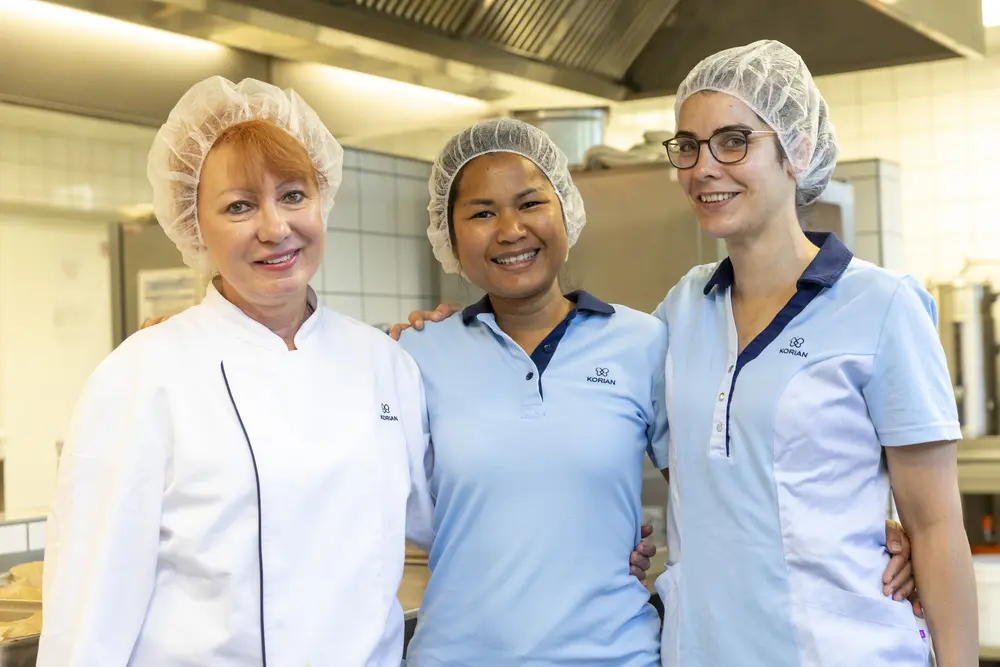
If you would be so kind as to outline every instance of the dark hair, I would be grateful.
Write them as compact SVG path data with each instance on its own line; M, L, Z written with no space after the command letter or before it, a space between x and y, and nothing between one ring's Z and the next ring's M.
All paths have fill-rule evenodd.
M454 208L456 201L458 188L465 169L471 161L471 160L460 168L452 182L448 193L447 222L450 241L453 253L457 253L457 246L456 237L454 229Z

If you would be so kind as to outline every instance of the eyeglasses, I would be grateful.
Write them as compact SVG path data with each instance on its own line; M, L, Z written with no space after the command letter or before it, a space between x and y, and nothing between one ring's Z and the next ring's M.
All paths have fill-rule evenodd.
M675 137L663 143L671 163L676 168L680 170L693 168L699 160L701 144L707 144L712 155L718 162L725 164L733 164L742 161L747 155L751 136L760 135L775 135L776 131L762 131L741 129L721 130L712 135L708 140L701 140L687 136Z

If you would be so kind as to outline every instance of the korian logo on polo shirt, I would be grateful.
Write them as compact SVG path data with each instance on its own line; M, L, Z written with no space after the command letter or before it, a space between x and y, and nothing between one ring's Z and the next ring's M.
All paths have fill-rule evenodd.
M381 403L381 413L380 418L384 421L398 421L398 417L391 414L391 409L389 405L385 403Z
M616 381L609 378L610 369L605 367L596 367L594 376L588 376L587 379L588 382L612 385L616 385Z
M804 344L804 338L800 337L794 337L790 339L788 347L781 348L778 353L797 356L804 358L808 358L808 353L803 351L800 349Z

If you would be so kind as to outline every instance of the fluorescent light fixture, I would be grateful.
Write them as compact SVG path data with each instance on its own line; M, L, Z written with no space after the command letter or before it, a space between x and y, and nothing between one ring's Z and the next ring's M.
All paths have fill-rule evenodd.
M349 91L349 94L372 95L380 97L387 103L403 108L412 105L426 105L431 107L439 105L477 110L486 108L487 103L478 99L405 82L360 72L324 65L320 65L325 78L340 90Z
M114 38L166 47L192 49L207 51L217 51L226 48L212 42L141 25L60 5L34 0L0 0L0 15L14 15L57 27L100 34L102 37Z
M982 11L983 23L985 27L993 27L1000 26L1000 0L982 0Z

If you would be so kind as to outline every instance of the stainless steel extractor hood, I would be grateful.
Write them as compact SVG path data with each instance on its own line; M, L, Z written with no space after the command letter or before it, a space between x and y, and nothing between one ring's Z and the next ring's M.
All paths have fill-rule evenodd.
M492 89L484 72L500 72L611 100L672 94L690 68L703 57L724 48L766 38L781 40L800 52L816 76L985 53L980 0L782 0L56 0L66 4L208 39L239 48L292 60L308 60L371 73L493 101L503 100L505 91Z
M240 0L241 4L261 8L440 56L593 94L620 99L673 93L687 71L701 58L720 49L766 38L781 40L799 51L816 75L829 74L985 53L985 36L981 14L981 0L775 0L285 0Z

